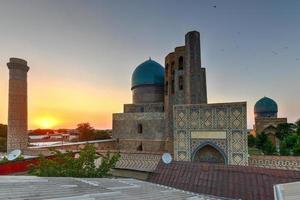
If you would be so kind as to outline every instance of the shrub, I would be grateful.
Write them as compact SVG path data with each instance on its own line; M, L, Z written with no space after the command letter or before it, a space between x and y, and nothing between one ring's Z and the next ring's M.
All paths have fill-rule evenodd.
M90 145L86 145L79 153L79 158L74 158L73 153L69 151L65 153L61 153L60 151L52 149L52 151L54 154L54 159L48 159L43 156L40 157L40 163L36 166L31 166L29 173L33 175L41 176L56 177L102 177L109 176L112 168L114 168L120 156L119 153L111 155L110 152L107 152L106 155L98 155L94 146ZM98 166L95 165L95 160L101 158L101 164Z
M252 135L248 135L248 146L251 147L255 147L256 143L256 138Z
M264 144L262 149L264 153L264 154L269 155L274 155L276 151L276 148L271 141L272 140L267 139L266 143Z

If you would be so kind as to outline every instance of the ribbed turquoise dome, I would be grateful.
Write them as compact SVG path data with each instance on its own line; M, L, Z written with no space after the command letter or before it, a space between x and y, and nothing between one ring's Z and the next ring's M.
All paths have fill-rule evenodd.
M278 107L276 102L270 98L266 97L264 97L257 101L254 108L254 112L257 114L267 115L270 114L277 114L278 110Z
M137 86L144 85L157 85L164 86L164 68L158 63L150 59L141 64L134 70L131 81L132 83L132 89Z

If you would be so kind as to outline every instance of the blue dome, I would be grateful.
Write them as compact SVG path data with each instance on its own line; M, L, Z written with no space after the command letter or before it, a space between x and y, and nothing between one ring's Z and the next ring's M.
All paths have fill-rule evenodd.
M132 89L135 87L142 85L155 85L164 86L164 68L158 63L150 59L141 64L134 70L131 81L132 83Z
M270 114L277 114L278 110L278 107L276 102L270 98L266 97L262 97L259 101L256 102L254 109L255 114L263 114L261 115Z

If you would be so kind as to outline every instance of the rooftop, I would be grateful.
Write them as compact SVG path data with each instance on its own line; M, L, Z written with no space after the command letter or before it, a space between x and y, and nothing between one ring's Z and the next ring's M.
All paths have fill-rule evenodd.
M168 186L188 191L199 193L238 199L251 200L274 200L274 194L273 185L278 184L300 181L300 171L272 169L245 166L223 165L186 162L173 161L172 163L167 165L160 162L154 172L150 177L151 182Z
M123 199L121 200L160 199L170 199L175 200L179 199L190 200L208 200L225 199L212 196L201 195L176 189L147 182L134 179L97 178L82 178L60 177L46 177L24 176L0 176L0 199L30 199L32 200L36 199L69 200L96 200L105 199L116 200Z

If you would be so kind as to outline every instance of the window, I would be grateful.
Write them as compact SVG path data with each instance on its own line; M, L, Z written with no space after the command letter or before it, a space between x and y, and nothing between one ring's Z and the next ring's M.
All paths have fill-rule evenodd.
M183 90L183 77L181 76L179 76L178 82L179 90Z
M176 81L172 80L171 91L173 95L175 91L175 84L174 86L175 83L174 82Z
M171 91L173 95L175 91L175 88L174 83L175 85L174 80L172 80Z
M166 81L165 86L165 95L168 95L168 81Z
M179 63L178 66L178 70L183 70L183 58L184 57L180 56L178 62Z
M137 148L137 151L143 151L143 147L141 143Z
M165 73L167 76L168 72L169 64L166 64Z
M173 61L171 64L171 78L174 79L175 73L174 67L175 63Z
M143 129L142 124L138 124L138 133L141 133L139 134L143 133Z
M140 110L142 112L144 112L144 107L141 107Z

